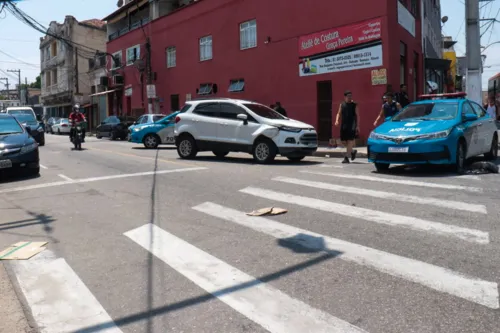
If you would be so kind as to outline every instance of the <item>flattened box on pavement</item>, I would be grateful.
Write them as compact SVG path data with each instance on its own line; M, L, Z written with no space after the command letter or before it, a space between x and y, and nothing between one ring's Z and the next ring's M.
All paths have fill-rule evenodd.
M274 207L266 207L268 208L264 208L250 212L251 213L246 213L246 215L253 216L261 216L278 215L286 213L287 211L286 209Z
M26 260L41 252L46 249L45 245L49 242L19 242L12 245L6 249L0 252L0 260Z

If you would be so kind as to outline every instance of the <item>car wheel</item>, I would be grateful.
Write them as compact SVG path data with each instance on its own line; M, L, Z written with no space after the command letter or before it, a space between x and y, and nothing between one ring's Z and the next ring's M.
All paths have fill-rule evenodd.
M39 142L39 146L44 146L45 144L45 139L43 139Z
M24 170L26 171L25 174L29 176L38 176L40 173L40 167L36 167L38 168L32 168Z
M225 151L213 151L213 153L216 157L221 158L223 158L228 155L229 152Z
M110 134L110 139L114 141L115 140L117 139L117 135L116 132L112 131Z
M458 142L457 147L456 153L455 170L458 174L464 174L465 172L466 153L466 149L465 144L462 140Z
M295 156L291 157L287 157L290 161L294 162L298 162L304 159L306 157L304 156Z
M100 133L101 132L96 131L96 138L98 139L102 139L102 137Z
M498 155L498 136L495 134L493 137L491 146L489 152L485 154L485 158L488 160L493 161L497 159Z
M385 163L375 163L375 167L377 171L377 172L381 173L387 171L389 169L390 165L391 164Z
M270 140L263 139L256 142L254 146L253 153L254 160L258 163L262 164L271 163L276 158L277 150L275 144Z
M155 149L158 147L159 143L159 139L156 135L148 134L143 140L144 146L148 149Z
M184 159L191 159L195 157L198 151L197 150L196 143L194 139L190 136L185 136L181 137L178 141L177 150L179 156Z
M61 135L61 132L59 128L57 131L57 135Z

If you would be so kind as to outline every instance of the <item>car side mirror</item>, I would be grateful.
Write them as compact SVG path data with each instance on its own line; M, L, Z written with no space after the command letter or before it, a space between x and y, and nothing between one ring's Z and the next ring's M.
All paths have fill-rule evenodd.
M463 122L476 121L478 118L479 117L475 114L466 114L462 116L462 118Z
M31 134L31 128L26 124L28 123L24 123L22 124L28 134Z
M248 116L245 114L239 114L237 115L237 119L238 119L243 121L245 125L248 123Z

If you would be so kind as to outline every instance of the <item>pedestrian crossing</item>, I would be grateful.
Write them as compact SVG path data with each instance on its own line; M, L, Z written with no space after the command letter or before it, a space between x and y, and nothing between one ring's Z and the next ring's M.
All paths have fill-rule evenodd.
M474 194L482 193L484 184L473 178L465 178L458 184L437 180L432 182L410 179L392 178L388 175L376 175L356 174L342 168L322 166L298 170L292 175L274 176L259 184L248 184L229 193L229 197L241 199L246 205L246 211L254 210L254 200L262 200L289 210L287 216L294 216L294 212L299 209L318 212L328 224L349 223L354 220L363 222L372 227L382 226L388 231L387 238L410 234L423 238L434 237L440 242L462 242L464 252L457 255L467 256L467 249L475 247L488 250L495 241L480 220L494 209L470 195L468 200L450 200L450 195L458 191ZM272 333L353 333L368 332L363 324L356 324L336 313L316 307L281 290L276 286L245 271L244 265L235 266L190 242L168 228L148 223L123 233L125 239L132 240L132 245L145 250L182 276L232 309ZM458 302L472 303L489 311L500 310L498 282L489 278L467 274L423 260L379 249L375 246L335 237L327 232L315 232L313 227L298 226L291 220L278 217L259 217L247 215L242 207L235 207L234 201L218 199L211 199L197 203L189 209L203 216L203 224L220 228L221 224L239 231L235 238L248 233L274 241L284 239L306 249L327 255L353 266L362 275L363 270L370 270L406 283L411 283L435 293L448 294ZM19 267L16 272L28 302L38 313L47 333L73 331L112 320L86 287L75 279L71 270L64 267L53 279L64 285L64 275L73 276L72 284L83 290L84 303L74 300L85 318L91 313L101 314L91 323L63 318L59 321L46 314L51 308L36 309L49 294L29 274L34 268ZM381 208L363 207L363 198L375 198L381 202L397 202L419 208L423 211L436 211L449 217L439 220L425 219L410 213L390 212ZM418 186L419 192L428 191L428 195L421 196L384 189L370 189L367 184L393 184L409 190ZM319 193L331 193L360 199L355 207L338 201L334 196L318 198ZM465 227L466 222L457 223L455 213L477 217L478 222ZM62 319L72 324L70 331L60 327ZM119 327L107 325L108 332L121 332ZM52 311L60 311L68 304L62 301ZM65 261L51 259L51 265ZM226 251L236 251L228 243ZM295 194L303 189L309 190L300 195ZM332 219L331 216L339 216L347 219ZM200 332L217 330L200 328ZM383 326L375 332L385 332ZM417 332L420 328L416 327L411 330ZM357 184L352 186L341 182ZM421 297L418 292L413 297ZM315 277L308 277L309 282ZM338 302L334 297L331 302Z

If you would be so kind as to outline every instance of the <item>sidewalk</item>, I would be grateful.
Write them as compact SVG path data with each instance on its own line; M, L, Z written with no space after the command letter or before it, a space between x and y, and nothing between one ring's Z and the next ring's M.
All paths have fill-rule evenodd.
M341 158L345 157L346 149L342 147L333 148L325 147L319 147L317 151L315 152L313 156L320 157ZM355 147L354 149L358 150L357 157L360 158L367 158L367 147Z
M32 328L29 324L22 307L3 264L0 261L0 310L1 308L0 317L0 333L35 333L36 329Z

